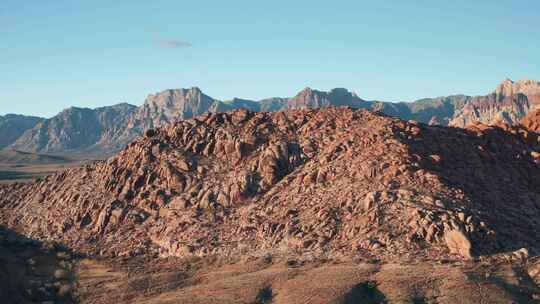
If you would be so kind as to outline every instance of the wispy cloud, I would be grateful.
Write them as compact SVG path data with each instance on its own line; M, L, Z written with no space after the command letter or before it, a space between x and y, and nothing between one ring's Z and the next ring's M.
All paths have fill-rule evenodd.
M172 39L161 39L163 40L159 40L159 45L164 48L187 48L192 47L192 44L190 42Z

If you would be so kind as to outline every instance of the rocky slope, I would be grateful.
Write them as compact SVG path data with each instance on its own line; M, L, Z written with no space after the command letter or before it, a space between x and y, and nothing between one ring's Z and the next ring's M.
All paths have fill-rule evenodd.
M72 107L67 109L50 119L46 119L27 131L10 146L14 149L29 152L52 153L66 153L76 151L78 152L83 151L99 153L113 151L121 148L125 142L121 135L127 124L128 120L137 107L127 104L120 104L112 106L93 109Z
M146 253L180 257L213 255L230 256L268 253L335 258L373 257L386 260L455 258L462 259L521 250L526 254L537 254L540 249L540 157L537 134L520 127L493 127L477 124L465 129L440 127L408 122L363 110L344 108L328 108L319 110L291 110L272 113L253 113L242 109L229 113L207 114L158 129L151 129L117 155L105 161L56 174L31 184L21 184L0 188L0 222L33 238L58 240L81 252L128 256Z
M0 149L1 149L10 145L14 142L27 130L33 128L37 124L43 120L43 118L28 116L20 115L8 114L4 116L0 116Z
M286 109L316 108L332 106L348 106L359 109L372 109L407 120L411 119L434 125L449 125L461 127L477 122L492 124L504 122L513 126L530 111L536 108L540 100L540 84L534 81L523 81L513 82L507 79L490 95L474 97L460 95L423 99L409 103L402 102L398 103L371 101L363 100L355 94L340 88L325 92L307 88L290 98L272 98L259 101L236 99L223 102L207 96L198 88L168 90L148 96L143 105L137 108L126 104L94 110L71 108L29 130L13 144L14 148L24 151L44 153L87 152L110 154L118 151L128 143L147 130L208 112L215 113L241 108L259 112L276 111Z
M520 121L520 124L524 127L530 130L535 132L540 133L540 109L529 113L529 114Z

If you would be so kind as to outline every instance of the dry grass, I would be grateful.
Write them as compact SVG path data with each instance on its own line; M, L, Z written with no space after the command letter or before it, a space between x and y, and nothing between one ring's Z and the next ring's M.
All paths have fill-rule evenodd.
M91 155L86 155L82 154L76 155L50 155L31 153L7 149L0 150L0 183L22 182L26 182L49 175L61 170L93 161Z
M540 292L538 286L528 285L512 265L491 266L475 264L466 266L427 264L413 265L391 264L376 265L365 263L321 263L311 262L292 267L284 261L268 263L259 259L255 260L224 264L200 260L184 261L176 260L144 262L145 267L137 269L135 260L121 265L114 261L94 262L83 261L78 268L80 299L82 303L177 303L208 304L212 303L251 304L276 304L333 303L338 304L361 303L534 303L533 294Z

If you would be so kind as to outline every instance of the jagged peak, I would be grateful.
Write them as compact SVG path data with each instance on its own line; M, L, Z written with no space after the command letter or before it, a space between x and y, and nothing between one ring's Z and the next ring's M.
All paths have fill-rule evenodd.
M183 88L171 89L167 89L157 92L153 94L149 94L148 97L149 98L162 95L172 95L179 94L183 96L190 94L195 95L201 95L203 94L202 90L199 87L195 86L191 86L193 87Z
M296 97L304 97L318 95L328 95L328 92L317 90L310 87L306 87L302 90L297 94L296 93Z
M316 90L314 90L310 87L306 87L300 91L297 95L297 96L300 95L307 95L311 94Z
M520 93L525 94L540 94L540 82L530 79L523 79L516 81L511 80L510 78L507 78L501 82L497 87L494 93L500 95L509 96Z
M169 106L180 103L184 100L207 100L215 102L217 100L203 93L199 87L194 86L189 88L169 89L152 94L148 95L143 105L152 105L161 107L164 106Z

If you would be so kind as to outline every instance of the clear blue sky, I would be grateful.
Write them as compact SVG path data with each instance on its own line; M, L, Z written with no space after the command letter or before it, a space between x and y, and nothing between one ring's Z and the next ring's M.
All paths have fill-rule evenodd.
M95 107L123 102L140 105L148 94L170 88L198 86L210 96L221 99L238 97L258 99L273 96L290 96L307 86L324 90L336 87L345 87L355 91L363 98L393 101L408 101L423 97L463 93L473 95L490 92L502 79L540 78L540 0L368 1L276 1L157 1L0 0L0 113L23 113L50 117L68 106Z

